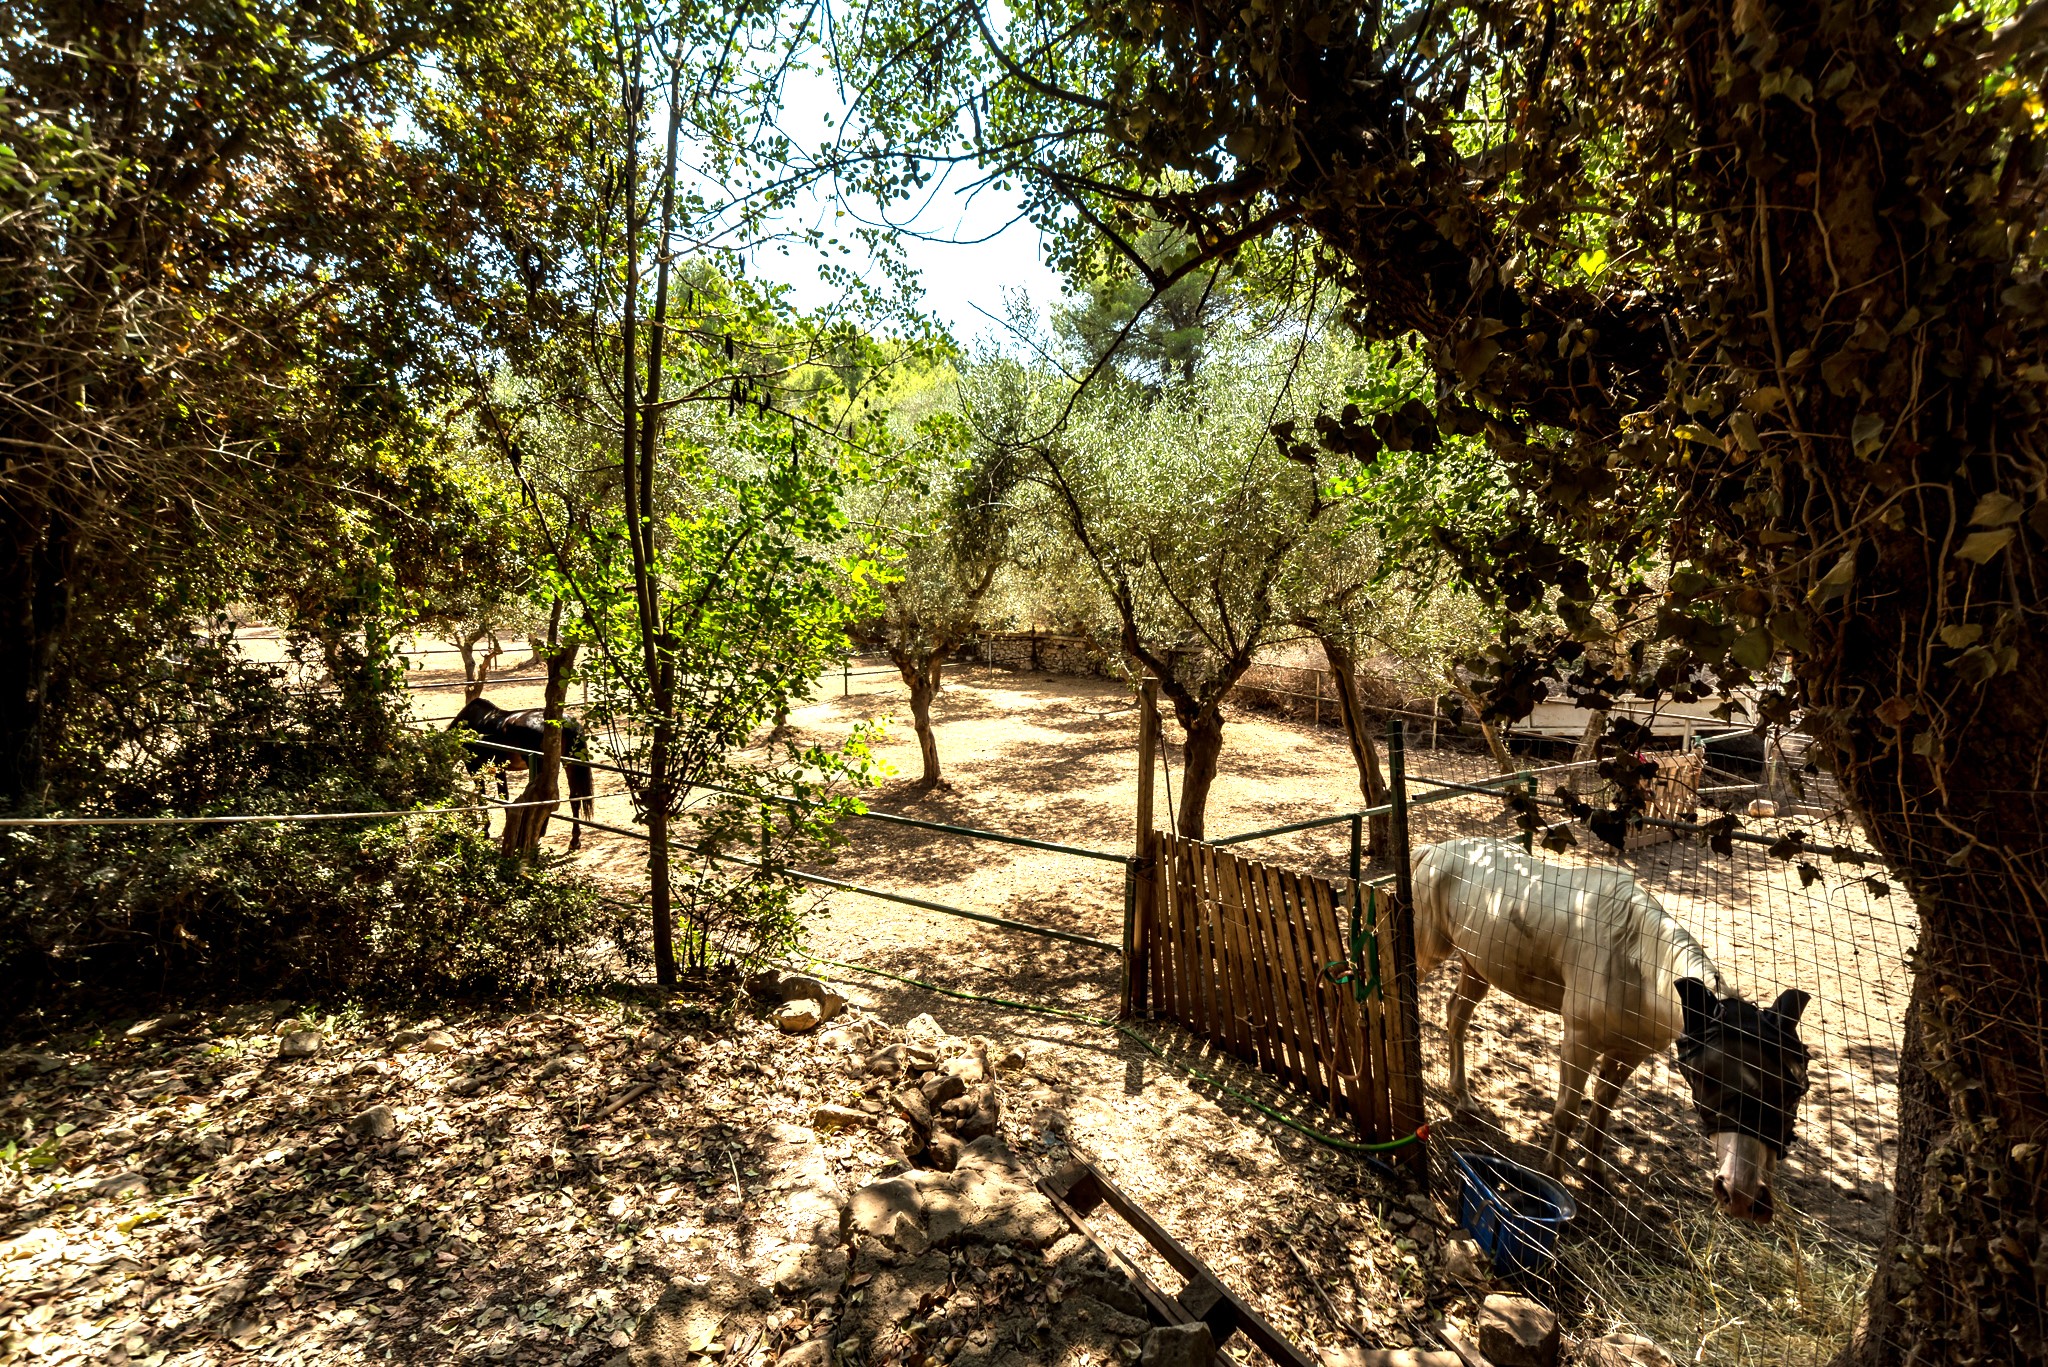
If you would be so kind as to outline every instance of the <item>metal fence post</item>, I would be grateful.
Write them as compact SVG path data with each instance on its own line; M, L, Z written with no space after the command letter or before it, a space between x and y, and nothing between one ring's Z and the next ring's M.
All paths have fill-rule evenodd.
M850 654L842 659L842 698L850 696Z
M1120 1017L1129 1019L1147 1004L1147 962L1144 920L1152 911L1156 876L1156 842L1154 830L1154 786L1158 760L1159 722L1157 708L1158 680L1147 677L1140 687L1138 777L1135 814L1134 853L1128 868Z
M1518 773L1518 782L1529 800L1531 812L1531 824L1522 832L1522 842L1526 851L1533 854L1534 842L1534 824L1541 818L1537 814L1535 803L1537 788L1533 773L1526 769Z
M1401 1033L1401 1061L1393 1066L1397 1075L1404 1074L1395 1129L1413 1131L1423 1124L1419 1015L1408 793L1405 768L1405 723L1398 716L1389 720L1387 737L1392 818L1391 827L1397 905L1391 909L1391 932L1396 1011ZM1404 1150L1418 1178L1428 1186L1427 1145L1418 1142Z

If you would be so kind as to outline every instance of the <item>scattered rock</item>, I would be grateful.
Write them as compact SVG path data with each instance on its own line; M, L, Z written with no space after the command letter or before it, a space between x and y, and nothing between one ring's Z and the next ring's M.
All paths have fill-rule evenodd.
M922 1089L924 1099L928 1105L936 1107L966 1094L967 1084L957 1075L942 1072L935 1074L924 1082Z
M924 1217L924 1202L918 1186L904 1178L891 1178L869 1184L855 1192L846 1209L842 1224L842 1234L863 1234L892 1243L899 1222L907 1219L912 1225L919 1225Z
M1675 1367L1674 1359L1660 1346L1650 1339L1639 1335L1624 1333L1614 1333L1587 1342L1581 1350L1577 1361L1584 1367Z
M959 1157L964 1148L964 1142L958 1136L942 1131L932 1135L925 1147L924 1156L935 1170L949 1172L956 1170Z
M896 1043L887 1045L871 1053L863 1061L862 1070L867 1076L884 1077L893 1077L901 1074L905 1069L908 1052L906 1045Z
M867 1046L866 1032L842 1025L819 1035L819 1043L828 1048L843 1050L849 1052L858 1052Z
M1444 1248L1442 1267L1446 1277L1469 1285L1482 1286L1489 1284L1493 1276L1490 1261L1475 1240L1467 1238L1456 1238L1449 1241Z
M389 1140L395 1136L398 1128L396 1115L389 1106L380 1104L369 1107L351 1120L348 1126L349 1133L357 1138L378 1141Z
M1019 1048L1011 1047L994 1058L993 1067L999 1071L1018 1071L1024 1068L1027 1059Z
M296 1028L285 1031L281 1036L278 1057L289 1059L314 1057L320 1054L324 1045L324 1036L316 1029Z
M905 1086L897 1091L894 1098L897 1108L914 1127L921 1132L929 1132L933 1124L933 1117L922 1092L914 1087Z
M1556 1316L1544 1307L1526 1298L1493 1294L1486 1296L1477 1325L1478 1351L1498 1367L1555 1367L1559 1354L1560 1336Z
M786 1002L775 1009L772 1017L777 1026L786 1033L804 1033L816 1028L825 1017L824 1008L818 1001L810 999L800 999Z
M903 1031L906 1040L915 1043L922 1043L928 1046L945 1037L946 1033L931 1015L927 1013L921 1014L905 1024Z
M146 1039L182 1025L193 1019L189 1013L173 1012L162 1016L139 1021L127 1028L124 1033L127 1038L136 1039Z
M834 989L815 978L798 974L784 974L776 985L775 994L783 1003L810 1001L818 1003L824 1020L831 1020L842 1012L847 1004L846 998Z
M118 1198L130 1195L148 1195L150 1190L146 1176L140 1172L131 1170L117 1173L94 1183L93 1190L96 1196Z
M803 1298L822 1290L836 1290L846 1279L849 1262L847 1252L842 1248L799 1247L788 1249L779 1260L771 1278L771 1285L778 1294L795 1299Z
M864 1110L831 1104L825 1104L818 1107L812 1116L812 1125L821 1130L869 1125L873 1123L873 1116Z
M1141 1367L1209 1367L1215 1356L1213 1332L1206 1323L1196 1321L1192 1323L1154 1328L1145 1336L1139 1362Z
M458 1042L452 1033L444 1029L429 1029L423 1033L414 1046L419 1053L438 1054L452 1052L459 1047Z

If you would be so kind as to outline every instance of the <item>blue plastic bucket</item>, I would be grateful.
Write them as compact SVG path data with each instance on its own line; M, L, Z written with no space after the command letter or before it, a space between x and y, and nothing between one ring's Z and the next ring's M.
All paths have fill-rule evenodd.
M1453 1151L1460 1178L1459 1222L1488 1254L1497 1272L1506 1277L1547 1276L1555 1261L1559 1229L1576 1215L1576 1201L1568 1190L1548 1176L1511 1160L1491 1155Z

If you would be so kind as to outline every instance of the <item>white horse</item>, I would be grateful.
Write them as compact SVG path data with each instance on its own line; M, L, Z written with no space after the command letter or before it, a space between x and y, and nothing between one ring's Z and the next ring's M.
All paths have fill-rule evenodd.
M1492 838L1465 838L1425 848L1413 868L1418 975L1455 956L1462 971L1448 1010L1452 1101L1459 1111L1470 1105L1463 1040L1475 1007L1491 986L1563 1019L1560 1083L1546 1155L1552 1174L1560 1172L1590 1073L1593 1077L1586 1149L1597 1160L1618 1090L1644 1059L1678 1042L1679 1063L1716 1150L1715 1200L1732 1216L1769 1220L1772 1206L1768 1180L1791 1137L1793 1116L1806 1088L1807 1053L1795 1030L1808 994L1789 989L1768 1009L1725 995L1723 975L1702 947L1627 870L1611 867L1570 867L1535 858L1516 845Z

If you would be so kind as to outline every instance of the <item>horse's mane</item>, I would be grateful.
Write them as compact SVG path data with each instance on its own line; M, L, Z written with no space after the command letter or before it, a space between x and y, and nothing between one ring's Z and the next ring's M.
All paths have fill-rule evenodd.
M450 722L451 728L456 725L470 725L474 727L475 723L495 720L512 714L488 699L479 697L465 705Z

